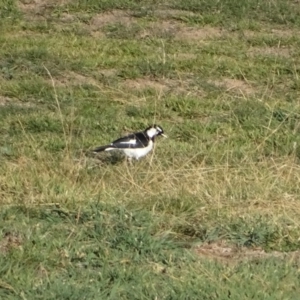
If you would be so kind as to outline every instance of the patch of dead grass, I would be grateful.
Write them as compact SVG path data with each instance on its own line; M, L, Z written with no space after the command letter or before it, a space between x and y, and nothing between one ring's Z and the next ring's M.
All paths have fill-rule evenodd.
M156 80L146 77L142 78L132 79L127 79L120 85L125 89L142 91L150 88L155 90L159 93L164 92L162 93L171 92L177 94L193 95L202 96L204 95L204 91L198 87L191 87L191 81L187 79L185 80L181 80L165 78L161 78Z
M151 22L144 30L141 35L141 38L147 37L149 36L174 38L175 40L179 40L187 42L188 41L192 41L192 42L204 40L220 38L223 37L226 32L220 28L207 26L203 27L203 28L187 26L178 21L174 20L160 20L162 21Z
M60 21L64 23L71 23L77 20L77 17L75 15L65 12L63 12L60 16Z
M235 38L240 38L238 37L242 36L248 39L256 39L260 37L264 37L264 38L268 39L276 37L279 39L286 38L290 38L298 34L299 33L292 29L277 29L266 27L262 29L258 31L257 31L246 29L245 29L241 31L234 32L230 32L230 35Z
M101 74L106 77L112 77L117 75L118 70L116 69L102 69L98 72Z
M125 87L129 89L139 90L143 90L149 88L156 89L154 90L160 91L164 91L168 90L168 86L165 82L159 81L155 81L148 78L138 78L136 79L127 79L122 83L123 87Z
M258 247L239 247L235 245L229 245L224 239L219 241L210 243L205 243L201 245L195 246L194 250L196 254L207 259L215 260L227 263L238 263L247 260L261 260L271 258L277 258L284 259L295 260L299 261L300 257L300 251L295 251L287 253L277 251L265 252L262 248Z
M224 31L220 28L218 28L206 26L202 28L190 27L186 26L182 26L178 32L177 33L175 38L180 40L189 41L196 41L203 40L220 38L224 35Z
M121 10L114 10L107 12L98 14L93 17L90 22L90 29L93 31L99 30L108 25L118 23L127 26L131 25L134 22L135 18L133 18L130 14L125 11Z
M47 10L51 9L57 6L62 6L70 2L70 0L20 0L22 1L17 1L17 5L20 11L24 13L24 14L27 19L36 20L47 19L47 13L46 15Z
M248 83L242 80L229 78L224 78L221 80L210 80L209 83L213 84L218 87L220 87L226 89L227 92L231 91L237 93L245 95L249 95L254 93L254 90L252 86Z
M291 50L289 48L283 47L251 47L248 51L247 53L251 56L261 55L266 56L280 56L288 58L291 54Z
M0 96L0 106L4 106L9 105L12 101L12 99L8 97L2 96Z
M154 10L153 15L161 19L167 19L177 17L175 18L186 17L194 16L195 14L195 13L188 11L181 10L175 9L156 9L158 10Z
M294 30L288 29L271 29L271 34L275 35L275 36L284 38L289 37L289 38L295 36L295 34L297 34Z
M140 37L142 38L150 36L158 37L162 37L166 38L167 37L171 38L175 37L178 32L179 30L180 32L181 25L180 23L176 21L164 20L162 21L152 22L145 28Z
M70 71L64 73L60 76L56 78L54 78L54 82L56 86L60 86L79 85L89 84L92 85L99 86L100 84L98 81L91 77L80 74L75 72Z
M20 248L22 244L23 240L21 236L19 234L11 232L7 232L1 240L0 243L0 254L4 255L8 253L10 251L17 248Z
M0 107L9 106L26 107L33 107L36 106L32 103L28 102L23 102L15 98L5 97L7 96L1 96L0 94Z

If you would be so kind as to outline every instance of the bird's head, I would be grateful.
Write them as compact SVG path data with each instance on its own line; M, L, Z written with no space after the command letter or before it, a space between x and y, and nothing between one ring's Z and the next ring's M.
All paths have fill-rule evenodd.
M168 137L164 134L163 128L157 125L154 125L149 127L145 130L145 132L150 139L151 137L151 139L155 137L160 135L164 137Z

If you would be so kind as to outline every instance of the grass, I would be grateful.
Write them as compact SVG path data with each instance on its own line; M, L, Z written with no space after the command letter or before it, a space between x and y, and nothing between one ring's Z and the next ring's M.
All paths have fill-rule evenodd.
M0 3L0 206L0 299L299 299L299 161L300 157L299 118L299 7L291 1L176 1L67 1L50 3L9 0ZM86 151L126 133L141 129L155 122L164 128L170 139L157 139L154 153L130 167L117 156L103 155L94 158Z

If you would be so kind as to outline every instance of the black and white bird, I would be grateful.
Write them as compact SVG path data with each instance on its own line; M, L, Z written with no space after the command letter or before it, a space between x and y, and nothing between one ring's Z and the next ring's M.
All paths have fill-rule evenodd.
M131 162L132 158L137 160L142 157L146 156L153 148L154 144L154 140L156 136L160 136L168 137L164 133L163 128L157 125L154 125L147 128L143 131L137 132L124 137L119 138L108 145L98 147L92 151L95 152L108 151L117 150L121 150L125 155Z

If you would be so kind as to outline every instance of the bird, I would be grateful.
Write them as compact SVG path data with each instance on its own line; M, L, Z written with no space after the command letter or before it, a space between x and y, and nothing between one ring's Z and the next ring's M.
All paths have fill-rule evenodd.
M119 150L123 152L128 159L131 164L133 158L138 160L142 157L146 156L153 148L154 144L154 140L156 136L160 136L167 137L164 133L162 127L154 124L154 125L148 127L143 131L137 132L120 138L107 145L95 148L92 152L97 153L102 151L106 151Z

